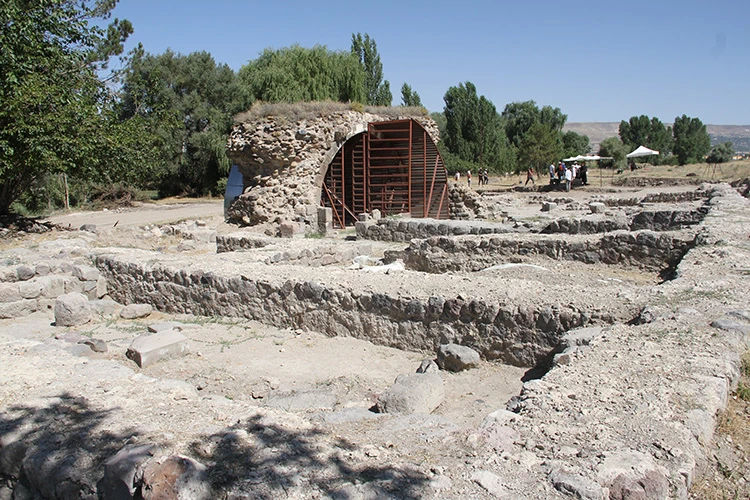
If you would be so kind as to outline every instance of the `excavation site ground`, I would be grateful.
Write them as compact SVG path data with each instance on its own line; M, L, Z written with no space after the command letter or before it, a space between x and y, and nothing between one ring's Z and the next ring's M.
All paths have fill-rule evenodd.
M692 484L714 470L716 420L740 377L740 359L749 341L750 205L740 185L704 184L666 187L483 192L486 218L449 221L395 217L372 220L318 237L279 238L224 222L221 202L149 206L51 217L57 230L22 234L6 229L0 242L0 461L0 498L689 498ZM446 344L470 348L480 359L457 371L431 363ZM733 451L739 483L748 487L747 450ZM60 310L71 292L86 296L80 310Z

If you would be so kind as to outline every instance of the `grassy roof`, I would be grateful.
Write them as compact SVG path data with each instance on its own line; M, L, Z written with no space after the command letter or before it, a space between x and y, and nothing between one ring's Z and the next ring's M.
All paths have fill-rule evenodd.
M304 119L316 118L325 115L350 111L365 112L394 118L406 116L413 117L421 117L429 115L426 108L420 107L366 106L356 102L350 103L345 103L330 101L314 102L276 103L255 102L250 109L235 116L234 122L239 123L255 121L261 118L272 116L290 121L296 121Z

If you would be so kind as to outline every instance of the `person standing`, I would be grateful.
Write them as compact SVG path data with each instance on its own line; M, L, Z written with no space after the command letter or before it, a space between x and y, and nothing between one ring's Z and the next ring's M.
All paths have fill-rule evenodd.
M454 176L454 179L457 184L460 180L460 176L461 176L460 172L457 171Z
M585 161L581 166L579 171L580 173L580 177L581 181L584 186L588 184L587 179L587 167Z
M527 176L526 183L523 185L526 186L530 180L532 182L532 186L535 186L533 167L529 167L527 171Z
M566 192L569 192L571 188L572 183L573 175L572 169L570 169L566 167L564 167L564 171L565 187Z
M553 185L555 182L555 167L554 163L551 163L549 167L550 185Z
M467 173L467 184L470 189L471 186L472 174L470 170L468 170Z

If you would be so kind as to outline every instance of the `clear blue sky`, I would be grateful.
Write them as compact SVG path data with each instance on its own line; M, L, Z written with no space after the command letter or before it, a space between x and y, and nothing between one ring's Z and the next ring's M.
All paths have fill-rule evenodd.
M400 88L405 81L416 91L429 111L442 111L445 90L468 80L501 111L508 102L530 100L560 108L571 121L616 121L643 114L671 123L678 114L697 117L707 124L750 124L750 0L581 0L457 1L369 0L336 1L242 0L121 0L113 15L130 20L134 26L133 43L142 42L146 51L158 55L168 48L183 54L207 50L218 63L226 63L236 71L266 48L279 48L297 44L310 48L318 43L332 50L349 50L352 33L368 33L376 42L396 105L400 103Z

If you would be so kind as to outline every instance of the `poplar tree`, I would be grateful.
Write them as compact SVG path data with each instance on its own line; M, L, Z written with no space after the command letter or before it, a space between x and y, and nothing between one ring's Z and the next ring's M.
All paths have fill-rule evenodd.
M359 61L364 71L365 75L364 87L365 91L365 104L381 106L391 106L393 98L390 89L390 85L388 81L383 79L383 67L375 40L370 38L369 34L362 35L359 33L352 35L351 52Z

